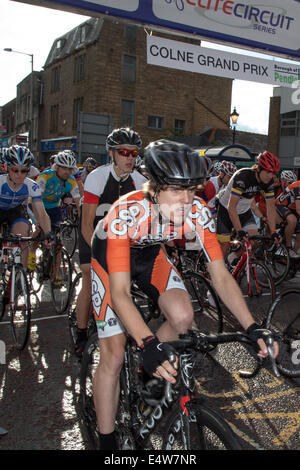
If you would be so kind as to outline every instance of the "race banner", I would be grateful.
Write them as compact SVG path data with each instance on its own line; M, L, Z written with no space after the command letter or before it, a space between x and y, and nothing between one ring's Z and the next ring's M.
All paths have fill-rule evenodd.
M63 5L63 10L76 12L81 11L85 14L110 16L132 20L140 23L145 26L153 25L198 35L209 40L259 50L272 55L280 55L293 59L300 59L300 43L299 39L300 23L300 0L17 0L42 6Z
M258 82L273 85L295 88L299 84L300 76L300 66L293 63L287 63L278 61L266 60L246 55L232 53L199 46L179 41L153 36L147 36L147 63L154 65L192 72L229 78Z

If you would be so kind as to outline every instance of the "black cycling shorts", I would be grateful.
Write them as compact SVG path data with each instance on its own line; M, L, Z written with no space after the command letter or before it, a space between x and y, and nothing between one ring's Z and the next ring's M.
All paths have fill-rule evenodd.
M230 237L233 227L233 225L228 212L226 208L221 204L218 205L217 220L217 229L216 229L219 241L222 242L230 241ZM251 209L250 209L244 213L240 214L239 215L240 222L242 227L242 230L246 231L255 229L257 226Z
M11 230L16 223L20 222L24 222L28 224L29 224L26 208L21 204L22 205L20 205L13 209L7 210L1 210L0 213L0 225L1 225L5 222L7 222Z

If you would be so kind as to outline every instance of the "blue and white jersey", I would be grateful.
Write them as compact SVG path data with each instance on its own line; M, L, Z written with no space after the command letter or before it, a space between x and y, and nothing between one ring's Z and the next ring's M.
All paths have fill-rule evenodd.
M0 210L10 210L15 208L24 203L27 199L31 198L33 203L34 203L38 200L42 201L41 192L39 185L34 181L26 177L22 185L19 189L15 190L14 191L8 182L8 174L4 174L0 176Z

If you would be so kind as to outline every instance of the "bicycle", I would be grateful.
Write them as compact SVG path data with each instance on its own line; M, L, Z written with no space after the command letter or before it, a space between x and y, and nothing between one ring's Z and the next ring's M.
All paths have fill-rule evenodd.
M72 258L74 254L77 247L78 241L78 234L79 226L77 209L75 203L71 203L69 204L62 204L62 210L63 222L60 223L60 227L62 243L64 247L65 247L69 254L70 258Z
M195 391L195 383L193 371L196 354L204 355L213 347L221 343L238 342L249 344L256 347L246 334L240 333L222 333L215 335L205 335L195 330L191 330L186 335L180 335L179 340L168 343L179 353L178 379L175 385L165 382L161 396L157 397L153 392L153 386L157 381L151 380L145 384L141 381L139 371L141 361L139 353L134 341L128 337L125 353L125 358L120 377L120 397L115 429L118 434L119 446L121 450L137 449L189 450L226 449L241 450L242 446L236 435L221 415L207 404L204 398L197 395ZM96 417L93 401L91 385L91 380L95 367L100 359L97 338L95 334L90 337L84 353L80 376L80 402L84 420L89 433L89 442L93 449L99 449L99 442ZM271 356L273 340L270 332L266 332L265 338ZM253 374L240 373L242 377L254 376L262 365L260 363ZM279 375L273 360L272 365L275 375Z
M235 266L229 263L227 258L228 269L239 285L249 309L256 322L260 324L264 324L267 313L275 297L275 288L273 278L265 264L261 261L254 258L251 240L255 240L257 236L249 236L241 242L236 240L231 242L231 250L237 251L238 250L243 249L242 255L238 258L236 258L236 264ZM258 297L260 298L260 302L256 302Z
M7 306L9 306L10 322L15 345L18 350L23 350L27 344L30 335L31 315L30 292L29 284L27 279L26 272L21 262L21 243L33 241L33 237L23 237L19 235L8 235L4 233L0 235L0 321L3 317Z
M266 328L272 328L280 337L279 353L276 362L279 370L284 376L295 378L300 376L300 289L294 288L290 288L280 293L273 302L267 316L266 323Z
M36 249L36 269L30 273L30 282L32 291L35 295L39 292L45 281L50 280L50 291L51 297L56 313L60 314L65 312L68 306L72 279L72 264L68 253L62 244L59 225L55 230L55 240L54 244L47 248L42 244ZM38 241L42 241L42 237L37 237Z

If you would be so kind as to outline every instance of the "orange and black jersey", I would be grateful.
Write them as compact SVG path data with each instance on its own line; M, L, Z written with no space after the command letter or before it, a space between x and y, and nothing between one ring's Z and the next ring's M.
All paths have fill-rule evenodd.
M282 194L279 195L276 200L276 204L285 206L292 210L296 210L296 201L300 199L300 180L297 181L292 183L286 187Z
M182 225L176 226L170 222L163 221L154 203L145 197L143 191L134 191L124 196L114 203L106 217L99 222L93 236L106 241L106 260L108 273L130 271L130 248L141 248L178 239L189 238L189 234L195 234L198 243L203 250L208 262L223 258L222 253L216 235L215 223L208 208L203 200L197 197L194 198L189 214ZM92 248L92 257L97 257L97 253L93 254Z

